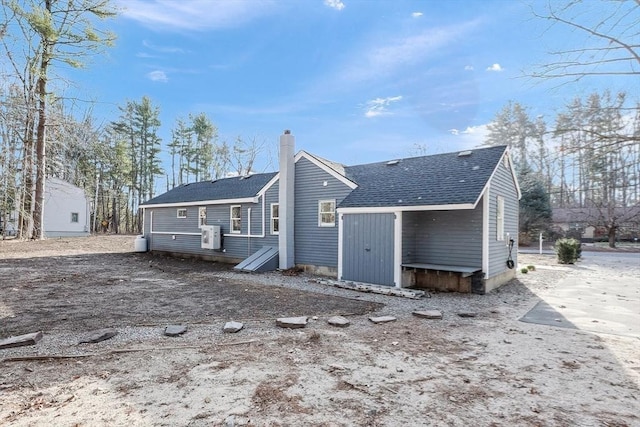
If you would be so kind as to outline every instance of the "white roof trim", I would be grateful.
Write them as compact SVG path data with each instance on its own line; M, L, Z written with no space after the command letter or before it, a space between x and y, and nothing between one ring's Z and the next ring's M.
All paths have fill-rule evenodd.
M522 196L520 188L518 182L516 173L513 164L509 155L509 148L507 147L504 152L486 183L478 198L474 204L475 207L484 195L489 187L498 169L506 157L507 161L509 165L509 169L514 183L515 184L518 200L520 200Z
M188 202L163 203L157 204L148 204L138 207L142 209L148 208L173 207L195 206L212 205L228 204L249 203L259 203L259 196L254 197L231 199L209 200L204 200Z
M294 161L296 163L302 158L309 160L309 161L349 187L349 188L354 189L358 187L357 184L324 163L320 161L311 154L304 151L301 151L296 154Z
M337 212L342 214L365 213L388 213L414 211L429 211L464 210L470 210L475 208L475 204L450 204L448 205L433 205L411 206L398 206L376 207L348 207L338 208Z
M257 197L262 196L270 189L279 179L280 174L278 171L271 180L266 183L264 187L257 193Z

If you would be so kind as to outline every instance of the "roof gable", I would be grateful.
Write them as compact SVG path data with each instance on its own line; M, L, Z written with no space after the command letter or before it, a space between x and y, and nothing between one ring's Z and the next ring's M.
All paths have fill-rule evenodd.
M382 207L435 206L458 205L475 206L506 151L506 145L472 150L461 153L456 152L403 159L389 162L382 162L346 167L346 176L358 184L357 188L340 203L339 208Z
M357 184L348 178L345 173L345 166L341 164L327 160L303 151L301 151L295 155L295 162L299 161L301 158L305 158L315 165L345 184L352 189L356 189Z
M175 205L199 203L230 201L249 198L256 197L261 190L275 177L276 173L272 172L239 177L226 178L210 181L204 181L186 184L172 189L167 192L141 204L142 207L153 205Z

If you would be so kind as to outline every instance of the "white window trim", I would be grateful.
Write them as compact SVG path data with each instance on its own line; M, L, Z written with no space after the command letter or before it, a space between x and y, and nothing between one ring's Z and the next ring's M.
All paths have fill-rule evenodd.
M230 232L236 234L240 234L242 231L242 209L241 205L231 205L230 208ZM240 221L240 229L238 230L234 230L234 219L236 219ZM234 208L239 208L240 214L240 216L236 218L233 217L233 212Z
M74 223L79 223L79 212L71 212L71 215L70 222L76 224ZM74 215L75 215L77 219L76 221L72 220L74 219Z
M270 206L270 231L272 235L279 235L279 229L278 231L274 231L274 219L278 219L278 224L280 219L279 212L279 203L271 203ZM274 206L278 206L278 216L276 217L273 216L273 208Z
M207 216L206 218L207 210L206 206L200 206L198 209L198 228L200 228L201 229L205 224L206 226L206 222ZM202 210L204 210L204 217L201 216ZM203 224L203 220L204 218L204 222Z
M175 217L183 219L186 218L187 218L187 208L178 208L176 214L177 216ZM181 215L181 212L184 212L184 215Z
M336 213L336 203L335 199L326 199L324 200L319 200L318 203L318 226L321 227L335 227ZM334 221L331 223L323 223L322 219L322 215L323 213L321 209L323 203L332 203L333 205L333 209ZM330 213L328 212L323 212L326 213Z
M505 241L504 224L504 196L497 196L496 215L496 241Z

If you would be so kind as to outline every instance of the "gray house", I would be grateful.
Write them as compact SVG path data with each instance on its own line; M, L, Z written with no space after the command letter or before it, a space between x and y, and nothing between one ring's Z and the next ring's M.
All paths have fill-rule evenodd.
M303 151L295 153L293 136L286 130L280 141L280 171L188 184L173 189L142 204L144 215L144 233L150 250L236 263L239 270L252 271L296 267L345 280L397 287L413 286L452 291L484 293L514 278L517 250L512 250L517 236L519 188L507 149L503 146L351 166L331 162Z

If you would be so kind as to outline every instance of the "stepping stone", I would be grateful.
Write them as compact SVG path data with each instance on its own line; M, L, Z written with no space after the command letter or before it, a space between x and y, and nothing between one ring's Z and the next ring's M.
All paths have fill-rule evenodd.
M7 338L0 340L0 349L16 347L34 345L42 338L43 334L40 330L39 332L26 334Z
M328 323L333 326L342 327L346 327L350 325L350 321L346 318L342 316L334 316L328 319Z
M420 310L418 311L414 311L412 314L417 317L421 318L430 319L442 319L443 317L442 313L440 311L436 310Z
M381 316L377 317L369 317L369 320L376 324L391 322L397 320L395 317L391 316Z
M108 328L110 329L105 329L93 331L86 339L79 341L79 343L96 343L107 340L115 336L119 333L114 329Z
M459 312L458 315L459 317L468 318L472 318L477 316L477 313L475 312Z
M236 333L242 329L243 329L243 323L240 322L230 321L225 324L223 331L225 333Z
M168 336L173 337L179 336L183 334L187 331L187 327L183 325L170 325L165 328L164 335Z
M306 316L300 316L302 317L279 318L276 321L276 325L283 328L291 328L289 329L303 328L307 325L308 317Z

